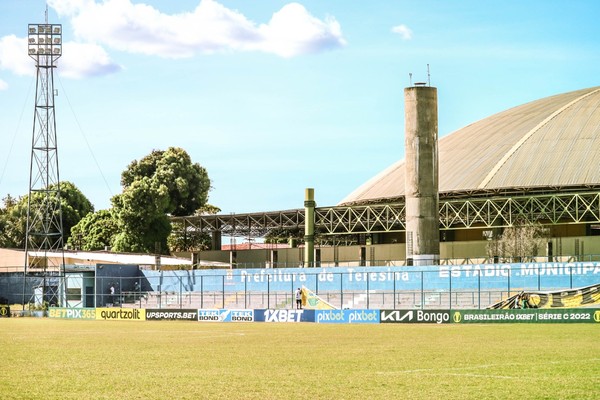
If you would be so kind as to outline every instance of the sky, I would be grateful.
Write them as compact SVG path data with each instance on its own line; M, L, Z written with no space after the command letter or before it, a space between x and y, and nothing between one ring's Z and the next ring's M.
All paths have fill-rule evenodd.
M54 76L57 95L55 102L60 180L73 182L98 210L109 208L111 196L121 193L120 176L128 164L155 151L179 146L208 171L212 184L208 203L221 208L223 214L285 210L303 207L305 188L314 188L317 206L333 206L374 175L404 157L404 87L429 80L438 89L439 137L500 111L547 96L600 85L600 0L417 1L391 0L356 1L338 0L279 1L275 0L0 0L0 196L22 196L28 193L36 77L34 61L27 56L27 28L29 23L44 23L47 3L49 23L63 24L63 52Z

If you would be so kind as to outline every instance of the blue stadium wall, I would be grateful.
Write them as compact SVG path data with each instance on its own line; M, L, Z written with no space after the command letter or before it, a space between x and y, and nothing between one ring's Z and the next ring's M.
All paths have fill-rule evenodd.
M272 291L293 292L296 287L303 286L317 292L346 290L350 291L375 290L413 291L418 290L501 290L507 287L538 290L550 290L590 286L600 282L600 262L574 262L572 263L531 263L466 265L418 267L400 267L308 268L205 270L165 271L141 271L148 286L145 290L169 292L188 291L236 291Z

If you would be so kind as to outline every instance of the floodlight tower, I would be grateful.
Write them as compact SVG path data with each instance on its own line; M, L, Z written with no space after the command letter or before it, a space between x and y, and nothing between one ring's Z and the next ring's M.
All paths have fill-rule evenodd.
M37 78L31 154L25 248L25 263L24 272L26 276L29 269L35 268L45 273L50 266L61 272L60 267L64 267L62 210L61 209L55 112L54 71L57 61L62 56L62 26L58 24L49 24L46 16L46 22L42 24L28 24L28 54L36 62ZM57 262L47 256L49 252L57 252L63 255ZM44 279L44 296L46 296L46 283Z

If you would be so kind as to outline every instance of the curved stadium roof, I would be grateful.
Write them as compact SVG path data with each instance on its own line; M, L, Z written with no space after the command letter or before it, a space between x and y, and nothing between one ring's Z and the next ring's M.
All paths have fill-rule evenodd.
M486 192L498 190L522 190L595 186L600 185L600 86L548 97L518 106L471 124L439 140L439 193L450 195L457 192ZM404 160L400 160L365 183L345 198L340 204L367 203L404 197Z

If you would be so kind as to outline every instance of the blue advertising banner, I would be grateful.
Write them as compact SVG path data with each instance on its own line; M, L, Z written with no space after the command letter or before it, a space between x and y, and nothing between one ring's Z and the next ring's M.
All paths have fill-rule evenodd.
M380 310L315 310L315 322L320 323L349 323L372 324L380 323Z
M220 311L220 320L223 322L254 322L254 310L238 310L234 309L230 310L224 309Z
M214 309L199 309L198 312L198 321L203 322L221 322L221 314L220 310Z
M255 321L254 314L254 310L242 309L197 309L198 317L198 321L203 322L251 322Z

